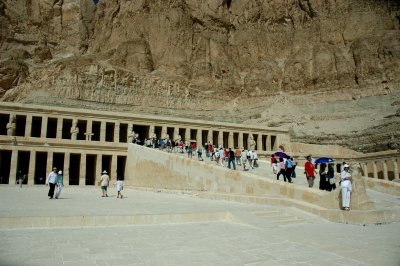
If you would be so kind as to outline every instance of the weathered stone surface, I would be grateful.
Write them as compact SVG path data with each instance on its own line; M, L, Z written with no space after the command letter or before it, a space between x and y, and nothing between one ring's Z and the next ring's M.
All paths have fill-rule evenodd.
M293 137L306 142L314 141L345 144L343 135L355 137L354 145L367 145L358 131L368 129L375 135L380 132L373 129L383 126L389 130L385 134L396 134L385 122L396 124L400 122L398 117L391 117L388 122L380 118L395 114L398 109L389 102L400 98L400 32L399 28L400 4L393 0L387 1L279 0L211 0L99 1L97 7L91 0L37 1L22 1L0 0L1 38L1 53L21 48L38 59L20 58L19 67L6 67L2 60L1 89L2 100L58 104L68 106L90 105L91 108L114 109L182 116L289 127L293 127ZM357 108L341 115L342 100ZM352 127L341 126L341 133L330 126L349 121L350 117ZM321 128L325 128L335 141L321 137ZM374 139L378 146L366 149L381 149L383 138ZM322 111L316 112L322 105L326 106ZM383 111L381 105L391 106ZM12 60L2 54L3 60ZM390 100L383 96L391 95ZM366 100L370 105L364 106Z

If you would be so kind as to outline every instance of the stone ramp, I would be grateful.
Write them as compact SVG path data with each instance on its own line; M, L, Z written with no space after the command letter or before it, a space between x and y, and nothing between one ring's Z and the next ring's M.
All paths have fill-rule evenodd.
M366 193L352 193L352 211L348 212L340 210L340 189L330 192L318 190L318 180L313 188L308 188L307 182L302 174L302 167L297 168L297 177L293 184L277 181L266 161L261 161L259 167L248 171L234 170L219 166L209 160L200 161L195 158L190 159L184 154L172 154L135 145L129 145L126 184L136 187L144 187L148 189L157 189L161 191L190 191L200 197L216 200L223 200L286 207L293 207L335 222L359 224L371 224L388 223L400 221L400 203L392 200L385 206L379 203L385 201L385 197L394 197L385 193L379 197L368 198ZM356 187L363 190L361 175ZM374 203L378 203L375 208Z

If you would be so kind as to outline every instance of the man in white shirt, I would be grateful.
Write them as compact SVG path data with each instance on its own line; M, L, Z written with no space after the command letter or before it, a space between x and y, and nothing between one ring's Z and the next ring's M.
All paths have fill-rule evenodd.
M341 183L340 181L342 196L342 208L345 210L349 211L350 209L350 196L352 189L352 177L350 172L349 171L350 166L348 164L344 164L343 168L345 169L341 172Z
M55 167L53 167L53 171L50 173L49 174L46 180L46 185L49 185L49 191L48 193L49 199L52 199L54 195L55 186L57 181L57 168Z

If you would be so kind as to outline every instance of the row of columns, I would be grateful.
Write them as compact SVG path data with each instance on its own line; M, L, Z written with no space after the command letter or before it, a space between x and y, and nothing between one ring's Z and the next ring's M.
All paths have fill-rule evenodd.
M102 166L102 154L98 153L97 154L82 152L80 154L79 186L85 186L86 178L86 161L87 155L96 155L96 169L95 178L98 179L99 175L103 171ZM17 175L18 150L13 150L12 149L9 181L9 184L15 184ZM71 152L64 152L64 162L63 166L55 166L63 171L64 181L63 179L64 185L69 185L69 174L70 158ZM36 152L31 150L30 154L28 176L28 184L34 184L35 171L36 161ZM112 153L111 158L111 169L109 174L112 178L116 178L117 172L117 155ZM53 163L53 151L43 151L47 153L46 169L49 169L47 173L46 172L46 177L54 166Z
M228 146L234 148L234 144L237 143L238 147L244 147L245 140L247 143L247 147L257 147L257 150L261 151L266 150L274 150L278 146L277 143L272 148L271 135L268 135L256 132L254 134L258 136L257 141L254 141L254 137L252 132L235 132L228 129L226 130L221 129L217 130L218 134L218 143L214 143L213 132L216 130L208 129L194 128L194 130L197 130L196 139L197 143L205 144L205 142L209 142L215 145L224 145L224 132L228 132ZM78 119L72 117L72 127L67 129L63 128L63 118L61 117L56 118L46 115L41 115L41 127L40 138L45 138L48 130L49 118L56 119L57 126L56 131L56 139L62 139L63 131L68 130L68 134L71 134L71 139L76 140L77 138L78 130L84 130L77 127ZM106 125L107 121L101 120L85 119L86 123L86 132L83 133L86 135L86 140L91 140L93 133L93 122L95 121L100 123L99 141L106 142ZM26 115L25 136L31 136L33 120L34 115L29 114ZM119 142L120 130L121 121L113 121L114 127L114 134L113 138L114 142ZM155 123L141 126L148 126L149 130L147 138L152 138L155 134ZM126 136L130 136L133 130L135 124L131 123L125 123L127 126ZM187 141L191 139L191 131L193 128L185 127L185 134L184 139ZM180 126L172 126L174 129L173 136L173 140L179 139L178 138ZM162 139L167 133L168 125L162 125ZM10 115L10 119L9 124L15 123L15 115ZM207 131L207 135L206 139L203 139L203 131ZM263 147L263 138L266 137L266 147ZM234 133L237 133L238 137L237 142L235 140ZM244 140L244 134L248 134L248 139Z
M394 178L395 180L399 180L400 179L399 174L398 159L394 158L390 159L392 160L386 160L367 162L361 163L364 174L364 176L369 176L368 164L372 163L372 177L376 179L378 179L378 169L377 164L379 161L382 165L383 180L389 180L388 169L388 162L390 161L392 165L393 169Z

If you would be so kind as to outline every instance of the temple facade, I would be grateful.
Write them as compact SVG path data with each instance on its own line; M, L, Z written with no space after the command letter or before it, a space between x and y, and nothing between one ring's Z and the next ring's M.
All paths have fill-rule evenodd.
M168 137L174 140L180 139L185 142L209 143L226 147L240 147L257 150L260 155L269 154L276 150L291 146L288 130L279 130L271 128L196 120L173 118L151 115L142 115L127 113L32 105L26 104L1 102L0 107L0 184L15 184L20 174L24 176L24 183L31 185L44 184L47 176L53 166L63 171L65 185L77 185L81 186L94 185L95 181L103 170L107 171L112 179L119 177L123 178L125 174L127 151L128 144L135 139L142 143L149 138L163 138Z

